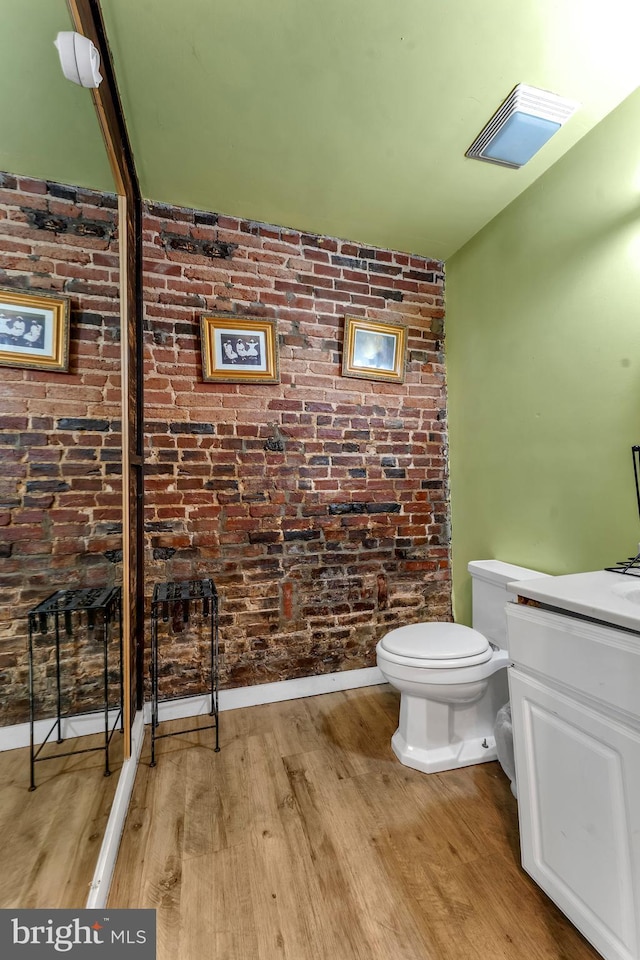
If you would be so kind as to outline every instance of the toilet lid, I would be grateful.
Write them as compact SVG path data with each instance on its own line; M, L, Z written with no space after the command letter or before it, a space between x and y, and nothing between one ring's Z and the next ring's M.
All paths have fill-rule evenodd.
M460 624L436 622L410 624L393 630L382 638L381 645L384 650L395 655L413 659L437 661L444 660L460 660L472 657L476 663L490 658L492 651L490 645L484 635L473 629Z

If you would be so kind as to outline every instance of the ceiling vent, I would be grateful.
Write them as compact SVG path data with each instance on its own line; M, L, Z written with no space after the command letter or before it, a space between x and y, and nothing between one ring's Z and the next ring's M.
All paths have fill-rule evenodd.
M509 95L467 151L465 156L513 168L519 168L531 159L576 110L579 104L543 90L523 84L518 84Z

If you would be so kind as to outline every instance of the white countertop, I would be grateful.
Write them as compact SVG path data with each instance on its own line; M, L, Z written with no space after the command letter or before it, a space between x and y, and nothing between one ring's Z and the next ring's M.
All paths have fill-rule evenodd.
M546 605L640 632L640 577L626 575L603 570L559 576L540 577L535 579L510 582L507 587L510 592Z

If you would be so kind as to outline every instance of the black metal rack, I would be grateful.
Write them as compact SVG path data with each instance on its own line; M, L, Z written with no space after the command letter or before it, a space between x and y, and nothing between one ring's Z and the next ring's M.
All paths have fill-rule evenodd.
M608 571L619 573L630 576L640 577L640 553L635 556L619 562L612 566L604 569ZM633 445L631 449L632 453L636 498L639 513L640 515L640 445Z
M118 723L123 732L123 664L121 587L103 588L63 589L53 594L30 611L28 617L30 730L30 791L35 790L35 763L72 755L103 750L105 755L105 776L110 776L109 757L109 747ZM62 713L62 677L61 657L62 621L65 636L70 639L81 625L82 614L86 614L86 628L92 634L99 629L102 649L104 705L89 713L104 713L104 743L99 746L39 756L57 727L57 744L63 743L62 721L75 715ZM45 738L36 750L34 729L36 714L34 647L37 635L48 634L51 617L53 621L55 652L56 718ZM111 708L109 701L109 644L111 628L116 623L118 630L118 658L119 698L115 720L110 724L109 715Z
M606 571L614 572L636 577L640 577L640 553L638 555L619 562L613 566L605 568Z
M219 752L218 711L219 667L218 610L218 594L212 579L199 579L182 582L164 582L155 585L151 606L151 683L152 691L151 728L151 767L155 766L155 744L158 739L215 728L215 752ZM161 619L166 624L171 618L175 625L177 617L185 624L189 623L192 608L201 605L202 618L210 622L210 673L209 678L210 716L214 717L214 722L208 725L159 735L156 731L159 725L158 712L159 697L158 692L159 660L158 624ZM164 703L182 698L167 698Z

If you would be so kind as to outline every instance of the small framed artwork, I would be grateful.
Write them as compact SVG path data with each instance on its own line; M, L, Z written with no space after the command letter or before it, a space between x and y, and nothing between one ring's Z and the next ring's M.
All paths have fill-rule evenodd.
M20 368L31 368L56 372L67 372L69 363L69 326L70 302L68 297L37 291L22 292L11 289L0 288L0 365Z
M275 321L245 318L241 319L229 315L201 316L201 343L204 381L235 383L233 382L279 383L279 368L278 347Z
M402 383L405 375L406 327L346 316L342 371L343 376Z

